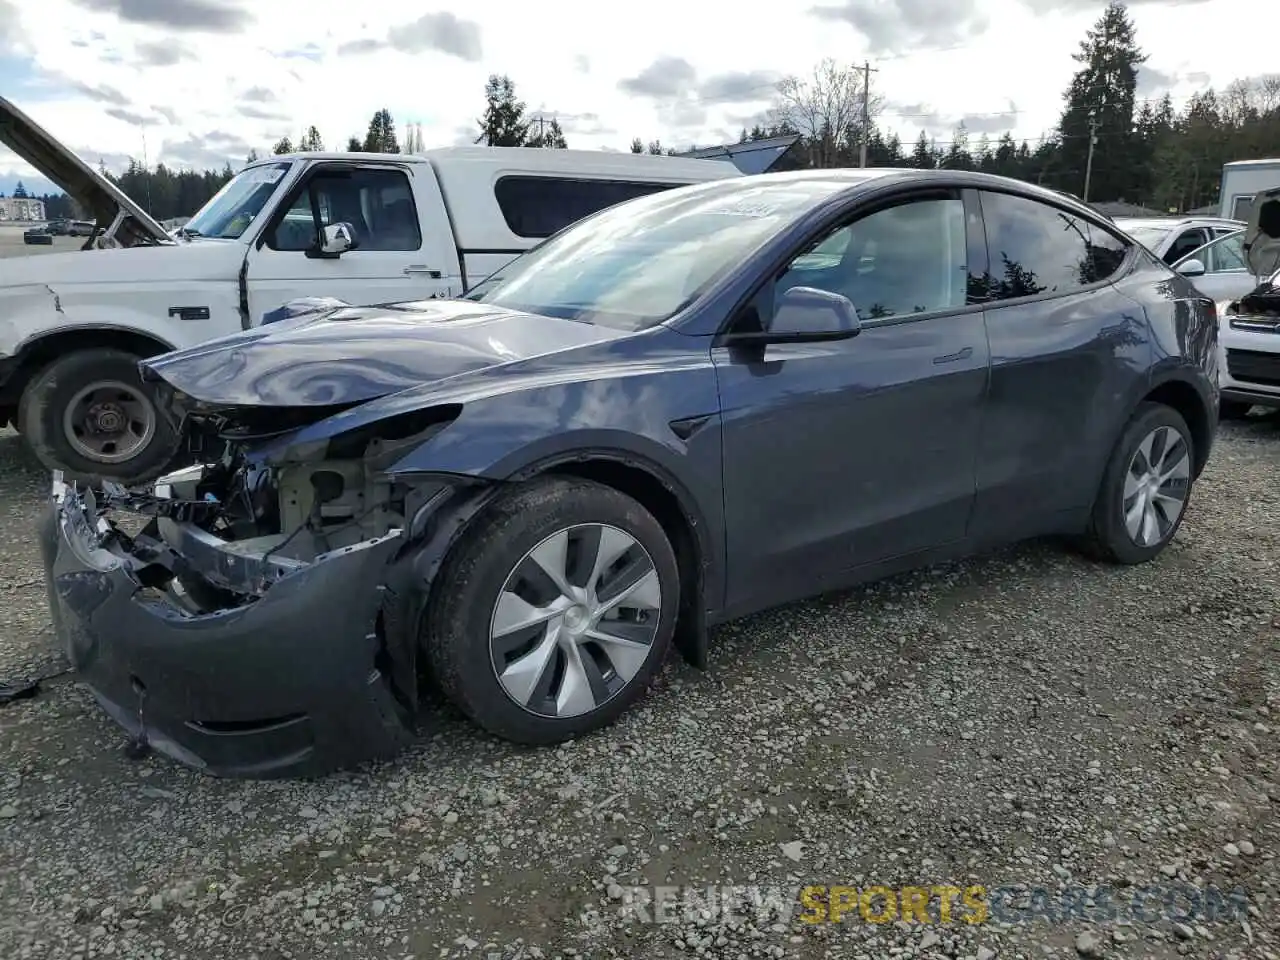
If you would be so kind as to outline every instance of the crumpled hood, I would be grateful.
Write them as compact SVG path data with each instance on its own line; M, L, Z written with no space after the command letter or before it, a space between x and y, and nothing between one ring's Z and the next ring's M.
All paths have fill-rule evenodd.
M57 291L59 286L108 282L146 284L200 281L235 283L245 255L245 246L236 242L197 240L161 246L78 250L33 256L0 258L0 288L45 283Z
M291 319L231 335L144 361L143 368L208 409L255 406L303 407L349 405L473 371L624 336L620 330L519 312L468 301L433 300L375 307L350 307Z

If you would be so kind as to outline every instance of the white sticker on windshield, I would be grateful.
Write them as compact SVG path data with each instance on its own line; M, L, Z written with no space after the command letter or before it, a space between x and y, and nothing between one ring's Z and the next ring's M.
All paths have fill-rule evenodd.
M749 217L764 217L772 215L776 209L775 205L759 202L753 202L743 201L730 206L711 211L723 215Z
M255 169L249 172L248 182L258 184L263 183L270 184L274 184L283 176L284 170L275 166Z

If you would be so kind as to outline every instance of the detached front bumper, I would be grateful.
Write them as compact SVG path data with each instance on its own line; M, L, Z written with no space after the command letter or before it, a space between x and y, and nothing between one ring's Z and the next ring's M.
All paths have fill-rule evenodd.
M381 614L387 568L402 539L400 531L328 554L279 579L257 601L207 614L192 614L158 586L172 573L173 556L145 540L149 530L132 540L98 512L93 492L79 490L56 477L40 532L53 625L75 671L113 719L133 736L175 760L214 775L259 778L317 775L368 759L392 756L409 736L407 712L392 693Z

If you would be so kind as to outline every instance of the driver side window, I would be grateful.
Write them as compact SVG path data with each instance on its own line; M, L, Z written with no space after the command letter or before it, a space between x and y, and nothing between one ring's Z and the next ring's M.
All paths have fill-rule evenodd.
M422 240L417 211L408 177L399 170L358 169L339 175L318 173L294 200L268 237L268 246L275 250L303 252L315 246L318 239L312 204L314 197L321 228L341 222L349 223L357 248L372 251L408 251L420 249Z
M852 302L862 321L958 308L966 305L967 259L964 207L959 198L914 200L880 210L832 231L791 262L775 284L775 298L794 286L812 287L845 296Z

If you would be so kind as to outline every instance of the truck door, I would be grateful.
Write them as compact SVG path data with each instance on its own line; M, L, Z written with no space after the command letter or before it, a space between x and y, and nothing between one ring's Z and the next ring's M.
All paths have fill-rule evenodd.
M414 177L430 180L425 199L439 198L433 174L425 164L361 163L320 163L307 170L282 201L250 248L245 275L250 325L260 325L265 314L294 299L304 297L333 297L360 305L453 296L461 294L456 257L447 220L424 215ZM355 245L336 257L317 257L319 232L323 227L339 223L348 223Z

